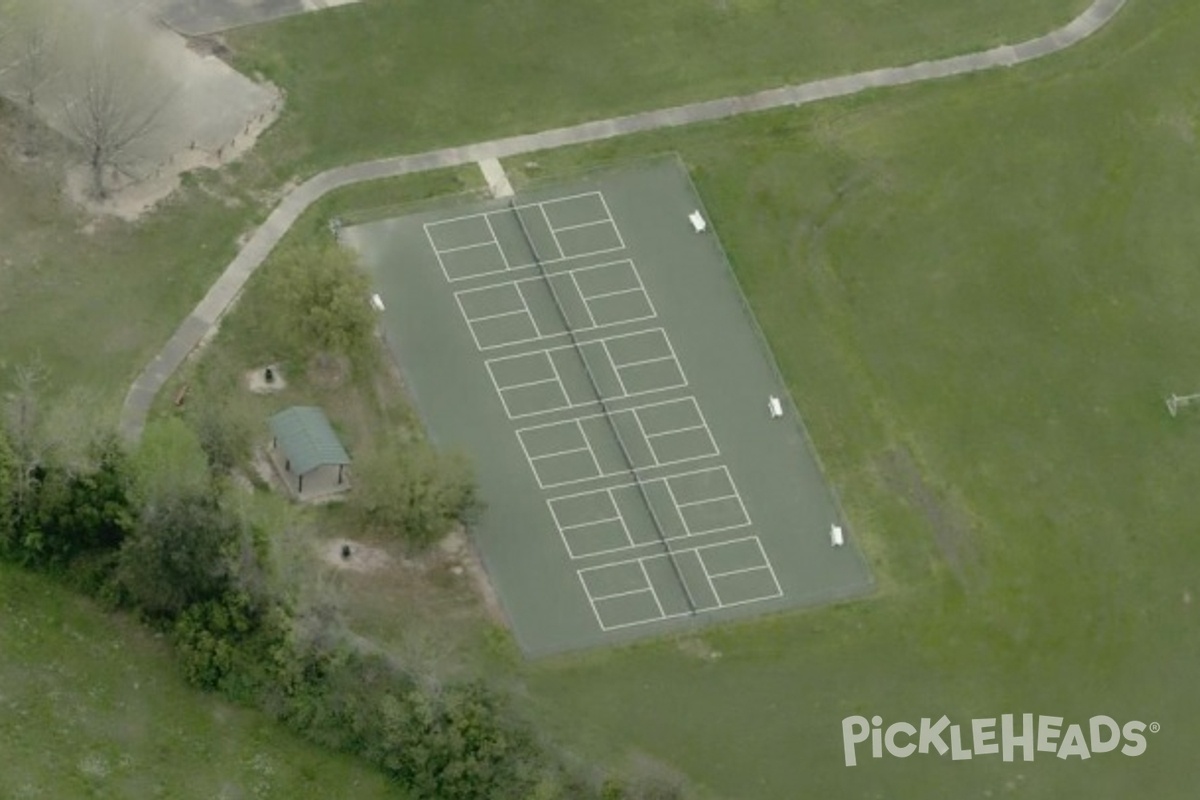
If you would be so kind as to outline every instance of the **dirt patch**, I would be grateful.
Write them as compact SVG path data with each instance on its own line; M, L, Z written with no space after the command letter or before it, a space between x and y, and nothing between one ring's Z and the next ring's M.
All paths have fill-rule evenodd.
M449 561L452 574L466 576L475 592L483 602L489 617L497 624L507 626L508 622L495 590L478 555L462 528L457 528L440 542L439 549Z
M965 587L969 587L978 580L979 553L973 538L971 523L966 513L938 494L925 480L916 462L906 447L890 450L882 459L881 470L886 485L906 499L928 522L934 541L943 559L954 576Z
M320 546L320 554L322 561L338 569L362 573L376 572L389 566L393 561L392 557L384 550L345 538L338 538L322 542Z
M348 358L327 353L319 353L312 358L308 365L307 376L311 384L318 389L328 390L340 388L346 384L351 374L351 365Z
M703 661L714 662L722 658L722 653L714 648L704 639L697 637L689 637L678 640L677 646L680 652L688 656Z
M214 150L197 147L195 143L173 154L143 177L115 170L109 172L106 179L107 197L97 198L91 194L92 176L89 167L77 165L67 170L65 186L67 196L77 205L94 215L114 216L127 221L135 221L169 197L181 186L183 174L200 169L217 169L239 158L253 147L258 138L274 121L278 113L278 105L249 121L242 131Z
M246 372L244 377L248 390L255 394L269 394L281 391L287 387L287 383L285 377L277 365L273 364ZM271 380L267 379L268 370L270 370Z

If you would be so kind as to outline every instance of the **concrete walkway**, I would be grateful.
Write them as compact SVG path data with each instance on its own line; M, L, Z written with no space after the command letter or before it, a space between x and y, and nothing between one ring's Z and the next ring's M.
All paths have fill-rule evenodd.
M233 304L248 279L307 207L334 189L362 182L609 139L623 135L733 117L742 114L804 104L878 88L903 85L1019 64L1061 51L1085 39L1108 23L1123 6L1126 0L1098 0L1070 23L1041 37L1013 45L1003 45L986 51L894 68L887 68L778 88L745 95L651 111L464 146L358 163L321 172L292 191L273 211L159 353L134 381L124 402L119 423L120 432L131 441L139 438L152 403L162 386L200 343L213 334L221 317Z

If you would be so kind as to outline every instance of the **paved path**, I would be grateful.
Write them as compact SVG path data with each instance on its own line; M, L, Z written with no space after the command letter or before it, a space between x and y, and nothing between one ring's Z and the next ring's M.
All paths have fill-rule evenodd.
M628 134L685 125L849 95L870 89L902 85L1020 64L1066 49L1096 32L1115 16L1126 0L1096 0L1082 14L1064 26L1041 37L1013 45L1003 45L986 51L894 68L887 68L778 88L750 94L651 111L464 146L358 163L320 173L290 192L255 233L159 353L134 381L124 402L118 427L130 441L139 438L154 398L168 379L198 345L214 333L221 317L233 304L248 279L307 207L330 191L360 182L391 177L608 139Z
M491 194L497 198L506 198L514 195L514 191L499 158L488 158L480 161L479 166Z

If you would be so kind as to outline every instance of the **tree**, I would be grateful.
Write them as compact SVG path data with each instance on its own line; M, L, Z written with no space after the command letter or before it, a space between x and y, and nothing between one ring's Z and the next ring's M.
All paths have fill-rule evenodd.
M28 2L10 3L7 9L9 17L8 33L11 44L8 50L9 67L14 87L21 102L32 112L37 105L39 90L62 69L62 57L58 50L58 34L61 28L61 9L56 3ZM5 13L5 7L0 5L0 14Z
M108 197L104 176L107 169L123 167L132 147L146 138L156 127L168 103L169 93L145 78L147 67L118 61L117 50L98 46L90 59L75 78L73 91L63 111L67 135L84 151L91 174L93 195L98 198Z
M368 303L369 282L350 251L335 245L323 247L310 247L294 250L286 254L271 273L272 296L278 298L282 306L277 335L306 354L314 352L356 357L365 352L375 323Z
M133 601L152 617L174 618L188 606L218 597L230 586L229 548L237 541L238 522L222 507L213 493L188 491L155 499L143 509L136 526L121 548L118 566L118 579Z
M399 534L417 548L427 547L449 532L456 522L467 521L478 509L477 489L470 461L460 453L442 454L422 439L395 447L381 447L365 457L356 468L357 485L351 499L365 524L379 531Z
M153 421L147 425L133 458L133 470L136 480L136 491L143 503L148 504L173 495L203 493L210 483L206 457L198 437L183 420L171 417Z

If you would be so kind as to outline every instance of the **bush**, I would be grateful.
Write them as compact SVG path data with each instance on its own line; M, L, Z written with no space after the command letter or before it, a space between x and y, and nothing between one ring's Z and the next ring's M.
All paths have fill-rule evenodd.
M0 490L6 509L0 521L0 552L10 559L36 568L61 570L78 556L99 551L111 551L120 546L133 523L128 461L115 438L102 438L88 448L89 464L74 470L55 462L41 463L27 469L22 467L11 449L0 453Z
M151 617L173 619L189 606L219 597L230 585L229 551L237 539L238 523L219 503L215 495L209 491L189 492L161 496L143 509L135 529L121 548L118 574L121 585L137 605Z
M351 499L365 527L381 532L398 534L417 549L427 547L441 538L458 522L467 521L478 509L477 491L472 468L466 457L458 453L442 454L424 441L414 441L395 448L381 448L361 461L356 470L356 487Z
M357 360L369 352L375 322L369 304L369 280L359 267L352 252L336 245L300 247L284 253L269 273L269 296L275 298L280 310L273 335L279 344L297 354L301 360L318 353L345 355Z

